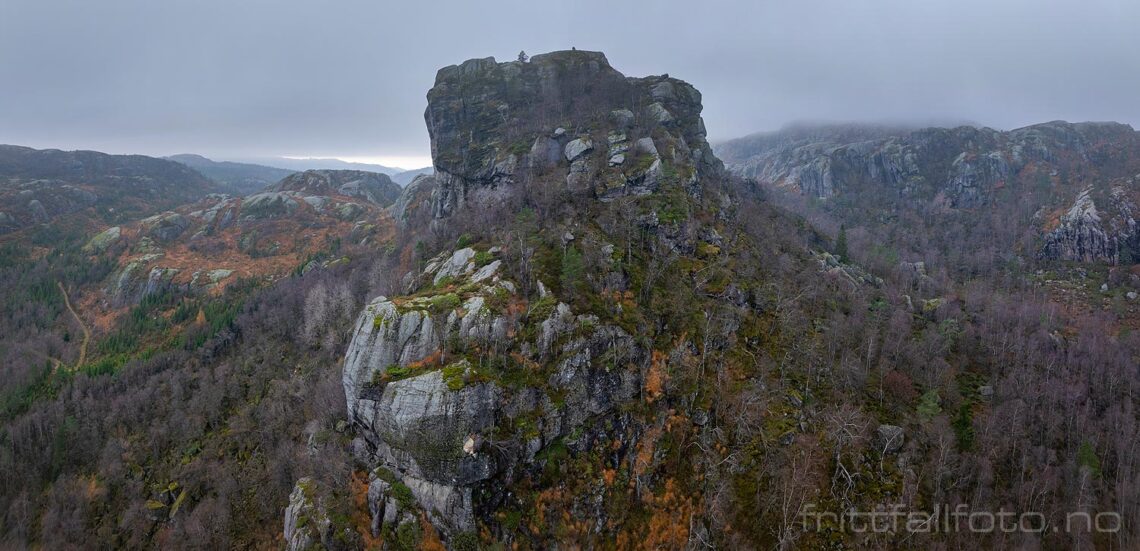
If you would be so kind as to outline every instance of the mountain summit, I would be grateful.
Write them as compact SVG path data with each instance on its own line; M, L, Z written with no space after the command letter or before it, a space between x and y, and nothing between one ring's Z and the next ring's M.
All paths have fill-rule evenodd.
M648 488L673 488L672 473L657 479L647 463L662 438L669 362L653 345L681 348L700 308L716 309L712 292L746 300L727 273L733 258L720 250L741 234L716 220L733 218L727 174L705 139L700 92L683 81L666 76L628 78L612 68L601 52L563 51L505 63L479 58L439 70L425 116L431 138L435 174L413 180L392 209L404 226L401 258L419 259L392 267L403 276L390 295L375 297L359 316L345 356L343 380L349 416L358 437L353 447L359 460L370 466L368 499L374 535L393 534L411 519L426 518L452 547L486 529L500 539L542 547L554 541L546 527L516 534L496 516L524 510L548 511L526 487L554 488L554 477L577 488L563 499L576 500L590 477L557 464L572 457L587 469L609 469ZM293 547L329 537L318 530L297 528L291 519L320 509L299 485L286 518L286 535ZM708 416L708 396L699 392L682 405L688 415ZM585 513L599 522L621 522L628 514L595 512ZM673 286L691 278L695 269L703 275L696 292ZM680 533L653 535L661 545L676 545ZM626 487L614 487L615 503L631 499ZM670 515L690 506L668 497ZM611 458L597 463L591 453L613 449ZM586 531L572 538L589 543L598 537ZM630 503L634 511L649 511L644 503ZM749 260L743 274L757 268Z
M695 187L700 177L718 175L723 169L706 141L700 93L689 84L668 76L629 78L612 68L603 53L573 50L536 55L526 61L496 62L494 58L474 59L438 70L425 114L439 189L431 206L435 218L447 217L470 203L494 202L527 186L563 186L573 193L606 200L625 195L643 195L655 191L666 177Z

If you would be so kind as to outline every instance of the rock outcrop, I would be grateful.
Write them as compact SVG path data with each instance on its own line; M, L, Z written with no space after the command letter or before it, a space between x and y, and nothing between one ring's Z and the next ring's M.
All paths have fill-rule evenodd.
M476 59L441 69L429 94L425 117L431 139L437 185L432 198L433 217L446 218L469 204L495 204L527 185L554 186L604 199L622 195L653 193L662 177L695 184L699 177L714 177L724 169L705 139L700 93L688 83L666 76L629 79L611 67L603 53L574 50L532 56L529 61L498 63L492 58Z
M402 227L407 227L411 222L431 220L432 215L432 198L437 187L437 180L433 174L424 174L416 177L404 188L399 196L389 209L393 219Z
M1105 194L1103 189L1090 187L1081 191L1070 208L1059 219L1058 226L1046 234L1040 256L1050 259L1083 262L1102 262L1112 264L1131 264L1140 261L1140 229L1135 218L1137 212L1135 198L1140 192L1137 183L1140 179L1139 175L1111 184ZM1099 196L1106 209L1099 211L1093 195Z
M607 511L607 496L629 496L629 507L642 507L631 492L655 493L672 483L656 477L665 462L666 431L711 429L715 406L692 391L671 395L673 366L701 373L699 351L726 350L752 294L731 281L729 251L747 248L731 224L733 183L706 143L698 91L671 77L625 78L600 53L573 51L533 56L528 63L473 60L440 70L428 99L427 119L436 174L415 179L389 211L413 235L447 236L473 221L487 220L486 228L472 227L458 242L405 275L397 289L370 302L356 321L343 363L343 385L356 459L369 468L368 502L373 533L387 536L412 519L427 518L447 545L488 534L520 546L550 547L543 525L531 541L517 526L518 514L547 514L536 496L558 496L560 516L583 514L578 541L601 542L612 535L626 514ZM681 304L659 305L674 314L646 308L635 297L633 278L647 278L660 260L687 268L656 275L680 279L716 268L717 273ZM555 203L566 222L546 220L527 229L537 235L516 236L510 220L525 220L528 213L508 210L526 201ZM703 318L706 333L713 310L725 332L697 344L686 325ZM860 284L876 282L852 266L830 266L823 257L821 264Z
M800 127L728 141L717 148L730 170L765 183L792 188L804 194L826 199L838 193L874 192L934 198L939 195L952 208L975 208L988 203L995 189L1014 182L1018 177L1036 177L1043 164L1053 168L1103 164L1110 177L1130 175L1135 171L1120 173L1122 167L1137 166L1140 160L1140 137L1130 126L1113 123L1069 123L1057 121L1005 132L975 127L908 129L857 125L841 126ZM1109 155L1120 158L1112 163L1097 163L1097 158Z
M271 191L288 191L295 192L308 196L332 196L337 195L361 199L382 206L390 206L400 195L403 189L384 174L352 170L310 170L288 176L272 186Z
M825 200L837 198L848 225L878 224L895 227L901 215L927 219L945 215L961 217L954 223L974 226L986 220L988 234L997 230L990 221L1018 216L1040 234L1039 258L1086 262L1135 263L1135 232L1131 220L1137 194L1135 175L1140 171L1140 134L1127 125L1112 123L1069 123L1057 121L1004 132L986 128L962 127L913 130L858 126L797 128L730 141L717 147L732 171L777 189ZM1058 205L1056 197L1076 197L1074 203ZM1025 209L1041 213L1030 221Z
M103 287L111 307L133 305L148 296L169 292L214 293L242 277L276 279L296 269L305 270L335 262L338 258L324 258L331 246L372 246L392 227L383 207L373 202L360 181L348 179L335 189L319 184L297 191L269 191L246 197L211 194L198 202L96 233L83 248L85 253L117 258L118 266ZM332 195L309 195L323 191Z
M303 551L314 548L320 545L327 549L331 534L331 522L328 515L315 499L313 481L307 478L303 478L297 482L289 497L289 503L285 511L284 520L284 537L287 551Z
M359 317L346 355L343 381L350 417L360 430L359 455L376 466L370 501L376 531L417 507L430 514L433 522L448 535L472 531L481 502L500 498L512 478L545 447L578 431L583 445L595 429L590 420L620 417L617 406L635 397L641 386L639 372L620 367L640 362L646 355L621 328L596 323L596 318L574 315L566 304L555 304L524 338L518 310L508 305L522 302L514 284L502 277L502 260L490 258L490 252L467 248L433 259L418 278L427 289L407 298L376 297ZM530 351L517 365L484 366L472 351L514 348ZM518 381L528 363L561 357L546 379ZM397 499L401 492L415 501Z

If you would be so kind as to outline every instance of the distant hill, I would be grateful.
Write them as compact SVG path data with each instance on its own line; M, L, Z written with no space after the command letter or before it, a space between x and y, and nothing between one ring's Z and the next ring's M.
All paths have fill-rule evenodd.
M308 170L355 170L382 173L391 176L405 171L401 168L391 167L375 164L349 162L332 158L309 158L299 159L279 157L272 157L268 158L241 159L237 162L250 163L285 169L295 172L302 172Z
M913 239L895 238L896 246L906 241L912 257L930 252L930 234L923 229L936 219L940 236L956 235L957 242L989 242L1003 251L1029 250L1046 259L1132 265L1140 261L1140 233L1133 216L1140 199L1136 176L1140 171L1140 134L1128 125L1108 122L1073 123L1054 121L1006 131L966 126L910 130L870 125L842 125L792 128L781 132L757 134L717 145L717 151L729 169L782 193L814 198L816 204L850 228L865 228L886 235L896 232ZM962 228L957 235L950 227Z
M222 191L220 186L186 165L166 160L138 155L112 155L91 151L38 150L20 146L0 145L0 234L51 221L65 215L86 215L66 217L68 223L81 225L94 220L109 224L136 219L198 200L211 193Z
M429 166L423 168L405 171L391 176L391 180L402 187L406 187L412 180L421 175L430 175L434 173L434 168Z
M255 164L221 161L215 161L196 154L180 154L167 157L165 159L181 163L196 170L227 188L231 192L238 195L246 195L264 190L267 187L296 172L293 170Z
M284 192L295 192L319 196L341 196L358 198L382 206L387 206L395 202L403 189L384 174L364 171L342 170L312 170L291 175L272 186L271 191Z

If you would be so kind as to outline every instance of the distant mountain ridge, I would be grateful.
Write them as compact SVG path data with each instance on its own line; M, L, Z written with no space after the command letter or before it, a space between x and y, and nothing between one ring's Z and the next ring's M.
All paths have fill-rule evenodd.
M430 175L434 173L434 168L430 166L422 168L405 171L391 176L392 181L404 188L420 175Z
M197 154L180 154L164 158L185 164L231 189L233 193L245 195L262 191L291 175L307 171L322 170L343 170L384 174L401 187L406 186L419 175L433 173L433 166L409 170L381 165L343 161L338 159L320 158L301 159L279 158L258 159L254 162L234 161L216 161Z
M88 218L110 223L135 219L201 199L211 193L222 191L220 186L191 168L176 162L139 155L112 155L91 151L38 150L20 146L0 145L0 233L51 221L62 216L88 211ZM83 219L73 218L68 222L83 223Z
M998 235L997 230L978 222L997 212L1003 223L1018 221L1010 227L1031 230L1036 236L1009 235L1002 249L1013 250L1015 240L1047 259L1132 264L1140 257L1140 230L1134 217L1140 198L1140 134L1128 125L1116 123L1052 121L1007 131L967 126L903 130L871 125L846 125L792 128L778 132L758 134L720 144L716 149L730 170L786 193L821 200L849 226L898 224L900 217L914 216L916 226L928 220L956 217L979 233L979 237Z
M178 154L164 158L181 163L198 171L228 188L232 192L239 195L246 195L260 191L296 172L292 170L254 164L225 161L215 161L200 155L192 154Z
M381 173L391 176L406 171L401 168L375 164L351 162L333 158L299 158L272 157L268 158L261 158L239 159L232 162L254 164L300 172L308 170L355 170Z

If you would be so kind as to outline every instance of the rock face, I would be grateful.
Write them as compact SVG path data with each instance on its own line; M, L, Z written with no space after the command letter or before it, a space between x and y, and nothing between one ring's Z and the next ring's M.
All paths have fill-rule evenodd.
M532 56L529 61L498 63L492 58L475 59L441 69L429 94L426 115L438 185L432 194L432 216L445 219L469 204L496 203L525 185L555 186L605 199L622 195L653 193L663 177L695 184L699 177L717 176L723 169L705 139L700 93L687 83L668 77L627 78L612 68L602 53L574 50ZM640 145L633 154L632 143Z
M173 212L169 212L147 218L141 221L144 233L153 240L162 243L168 243L175 240L185 232L189 227L191 223L188 219L180 214Z
M362 438L360 455L377 468L369 498L375 531L409 514L409 503L395 499L401 492L410 497L446 535L472 531L482 503L500 499L511 479L545 447L577 431L582 445L590 439L594 419L621 417L617 406L634 398L641 387L639 372L616 367L641 362L646 355L622 329L597 323L593 316L575 316L565 304L555 306L528 342L519 343L519 316L507 305L520 300L514 284L501 276L501 259L479 266L476 260L492 253L463 248L432 260L418 278L425 286L448 282L450 286L403 299L375 298L359 317L346 355L343 380L349 413ZM479 365L461 350L506 349L518 345L529 353L525 361L561 358L548 380L520 383ZM501 367L506 371L528 369L520 365ZM442 343L449 343L450 353L443 353Z
M255 219L272 218L286 216L294 212L300 206L297 200L291 193L281 192L265 192L249 196L244 199L241 205L241 214L244 218Z
M1044 258L1083 262L1104 262L1112 264L1131 264L1140 261L1140 231L1133 213L1140 213L1136 208L1135 197L1140 191L1137 186L1140 176L1116 182L1110 186L1107 194L1091 187L1080 192L1072 205L1060 218L1058 226L1047 234L1040 255ZM1099 195L1107 210L1099 211L1093 195Z
M382 206L390 206L400 195L403 189L384 174L352 170L311 170L286 177L272 187L271 191L287 191L298 192L308 196L327 196L338 195L357 198Z
M419 220L429 220L432 215L432 206L431 201L437 187L437 180L433 174L418 175L407 185L390 208L393 219L402 227L406 227L409 223Z
M101 232L89 240L89 242L83 247L83 251L89 254L102 254L116 244L119 240L121 236L121 227L115 226Z
M331 522L324 510L314 501L312 485L313 481L307 478L303 478L297 482L289 498L289 504L285 510L284 521L284 538L286 542L286 551L302 551L314 548L319 544L329 548Z
M1133 152L1140 152L1140 136L1127 125L1112 123L1069 123L1057 121L1006 132L975 127L908 129L854 125L842 126L800 127L733 140L718 146L718 151L730 170L762 182L793 188L804 194L825 198L840 193L854 193L871 186L882 192L933 197L939 194L953 208L974 208L987 203L995 188L1009 184L1027 168L1035 175L1040 165L1072 166L1097 163L1097 157L1114 152L1104 150L1107 144ZM1127 164L1135 166L1140 158L1126 158ZM1120 171L1114 164L1103 163L1113 172Z
M732 140L717 147L731 171L784 191L822 199L839 198L851 208L849 224L862 225L870 218L893 219L906 209L923 217L964 214L1010 218L1010 211L1041 209L1041 217L1023 222L1040 230L1040 258L1117 263L1124 257L1134 259L1135 234L1133 216L1137 194L1136 174L1140 171L1140 134L1127 125L1112 123L1070 123L1055 121L1005 132L975 127L908 129L864 126L804 127ZM1057 204L1057 197L1077 198L1070 204Z

